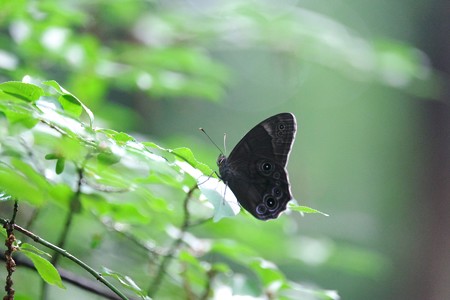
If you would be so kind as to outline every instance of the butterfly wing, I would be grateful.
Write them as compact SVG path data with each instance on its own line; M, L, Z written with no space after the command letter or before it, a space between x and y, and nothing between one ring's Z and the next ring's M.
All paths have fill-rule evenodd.
M277 218L280 213L285 210L288 202L292 199L286 166L295 136L296 130L296 121L294 115L290 113L281 113L264 120L248 132L235 147L228 158L219 159L219 171L223 180L233 192L241 205L245 209L258 219L265 220Z

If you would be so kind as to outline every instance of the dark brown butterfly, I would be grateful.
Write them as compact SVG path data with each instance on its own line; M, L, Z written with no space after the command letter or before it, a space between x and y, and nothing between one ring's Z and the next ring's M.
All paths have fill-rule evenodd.
M262 220L276 219L286 208L287 204L292 198L286 165L295 137L297 127L295 116L290 113L280 113L261 122L248 132L235 147L227 158L223 154L219 155L217 162L221 179L227 184L243 208L249 212L256 218Z

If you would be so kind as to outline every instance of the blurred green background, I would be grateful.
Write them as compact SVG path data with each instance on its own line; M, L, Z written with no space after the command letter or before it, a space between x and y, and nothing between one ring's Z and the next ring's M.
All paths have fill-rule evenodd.
M449 180L450 120L448 79L450 44L449 2L444 0L426 1L323 1L136 1L54 1L2 0L0 14L0 81L20 80L26 75L43 80L54 79L85 102L95 112L98 125L129 133L141 140L155 140L167 147L190 147L200 161L214 166L218 151L197 129L202 126L220 146L225 131L229 151L250 128L268 116L285 111L294 112L299 128L288 167L294 196L300 205L307 205L327 213L330 217L286 215L275 221L264 223L241 216L200 227L194 232L200 236L227 237L240 241L256 249L265 258L275 262L289 277L309 285L338 291L343 299L450 299L450 227Z

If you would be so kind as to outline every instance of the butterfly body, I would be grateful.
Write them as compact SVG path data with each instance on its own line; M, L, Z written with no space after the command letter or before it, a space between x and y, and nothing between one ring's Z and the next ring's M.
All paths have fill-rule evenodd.
M261 122L248 132L235 147L228 157L219 154L217 162L221 179L225 182L234 194L243 208L252 214L256 219L265 220L277 218L286 208L287 204L292 198L286 165L295 138L296 126L295 116L290 113L282 113L273 116Z

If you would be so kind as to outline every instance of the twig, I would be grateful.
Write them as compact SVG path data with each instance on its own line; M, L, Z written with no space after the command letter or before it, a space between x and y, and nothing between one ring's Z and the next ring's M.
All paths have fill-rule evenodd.
M72 198L70 205L70 209L68 213L67 218L64 225L63 230L60 235L59 241L56 245L60 248L64 248L66 242L68 237L68 233L70 229L73 219L75 212L79 210L80 200L81 188L83 177L83 169L79 167L77 171L78 175L77 187L74 195ZM59 255L57 252L52 259L52 264L56 265L59 259Z
M119 300L121 298L105 287L101 285L98 281L89 279L78 275L65 269L58 267L57 269L63 281L72 284L72 285L96 295L100 296L106 299L115 300ZM18 256L19 257L15 257L15 262L18 267L24 267L36 271L36 269L33 263ZM6 261L6 258L3 253L0 253L0 260ZM130 300L137 299L137 298L128 297Z
M147 292L149 296L153 298L156 294L160 286L165 274L167 268L172 258L179 247L183 241L184 235L188 227L189 227L190 215L188 208L188 204L193 192L199 187L196 185L189 190L184 200L183 208L184 210L184 215L182 224L180 228L180 233L178 238L174 240L171 246L168 251L166 256L164 256L156 273L156 275Z
M18 200L16 200L18 199L14 200L13 213L12 217L9 223L10 223L12 227L11 229L13 230L15 228L13 228L15 223L15 219L17 215L18 209Z
M41 244L48 248L52 249L64 257L65 257L79 265L89 273L96 279L102 283L110 289L117 295L122 299L127 300L127 297L114 286L109 282L99 273L82 261L65 250L45 240L31 232L15 224L14 229L22 233L30 238L37 243ZM0 218L0 224L4 225L8 223L8 221L4 219Z

